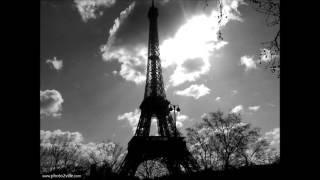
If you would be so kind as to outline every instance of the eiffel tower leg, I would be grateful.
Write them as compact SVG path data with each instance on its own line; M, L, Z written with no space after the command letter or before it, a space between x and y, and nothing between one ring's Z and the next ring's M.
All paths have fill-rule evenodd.
M136 132L136 136L149 136L151 123L151 116L150 114L143 111L142 110L139 122L137 128Z
M159 136L164 136L163 122L163 120L162 122L159 118L157 122L158 124L158 132Z
M149 136L150 132L151 122L151 115L149 114L147 114L145 118L145 122L146 120L145 124L144 129L145 127L143 134L143 136Z
M121 167L120 172L119 174L125 176L134 176L137 169L139 165L142 161L142 160L141 156L137 155L138 154L133 154L128 152L128 153Z
M166 123L166 119L165 116L161 115L158 115L159 129L160 136L169 136L168 128Z

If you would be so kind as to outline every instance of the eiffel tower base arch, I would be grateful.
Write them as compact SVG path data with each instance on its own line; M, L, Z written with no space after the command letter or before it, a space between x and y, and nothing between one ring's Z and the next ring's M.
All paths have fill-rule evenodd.
M121 165L119 170L119 174L123 176L134 176L139 165L143 162L148 160L152 160L161 158L163 164L167 167L169 174L178 174L183 172L182 167L183 167L186 173L198 170L198 165L193 158L191 154L188 150L185 142L183 137L172 137L152 136L144 137L134 136L131 140L128 145L128 153L125 158Z

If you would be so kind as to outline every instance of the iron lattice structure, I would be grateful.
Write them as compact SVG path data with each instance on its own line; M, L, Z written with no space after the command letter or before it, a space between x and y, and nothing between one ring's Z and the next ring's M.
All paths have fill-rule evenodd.
M139 122L137 128L135 136L148 136L150 132L151 118L153 117L157 117L158 129L158 134L161 136L176 136L177 131L169 111L168 107L170 103L166 98L163 80L162 73L159 49L159 44L157 22L158 14L158 10L153 3L148 12L149 24L150 24L149 29L148 55L147 71L144 99L140 106L141 114Z
M120 174L127 176L134 176L138 167L143 161L150 160L159 160L166 166L170 174L181 173L182 171L181 166L187 172L188 172L200 169L198 165L193 157L186 147L186 143L178 130L177 130L174 118L170 112L170 102L166 98L162 74L159 47L159 43L157 26L158 10L154 5L152 0L152 5L148 11L149 27L148 57L146 81L144 98L140 106L141 113L135 134L128 144L128 153L118 170ZM157 118L158 136L149 136L151 123L151 118Z

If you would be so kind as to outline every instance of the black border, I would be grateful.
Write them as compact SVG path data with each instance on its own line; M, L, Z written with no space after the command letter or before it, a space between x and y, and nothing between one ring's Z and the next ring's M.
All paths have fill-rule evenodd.
M5 57L2 56L2 77L3 81L1 90L5 90L1 97L6 100L2 104L2 130L3 136L2 149L8 151L1 154L5 157L3 175L13 179L35 179L39 177L39 131L40 127L39 104L40 74L39 54L40 50L39 45L40 39L39 23L40 9L37 1L12 1L12 4L2 4L2 33L5 37L2 41L2 51ZM317 147L318 117L317 102L316 97L319 83L317 79L319 70L317 65L318 57L318 42L316 38L319 33L313 30L317 25L317 9L312 10L313 3L307 2L281 1L281 54L282 61L281 65L280 94L280 128L281 174L274 174L275 178L281 176L288 178L300 175L305 178L311 174L317 166L316 159L318 151ZM262 174L254 179L264 178ZM305 99L312 99L307 103Z

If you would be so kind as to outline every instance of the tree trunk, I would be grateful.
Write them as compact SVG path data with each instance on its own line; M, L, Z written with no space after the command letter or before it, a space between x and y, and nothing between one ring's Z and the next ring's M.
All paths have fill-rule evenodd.
M249 161L247 156L245 156L245 160L246 166L249 166Z
M227 171L229 168L230 167L229 162L229 154L225 160L224 170Z

